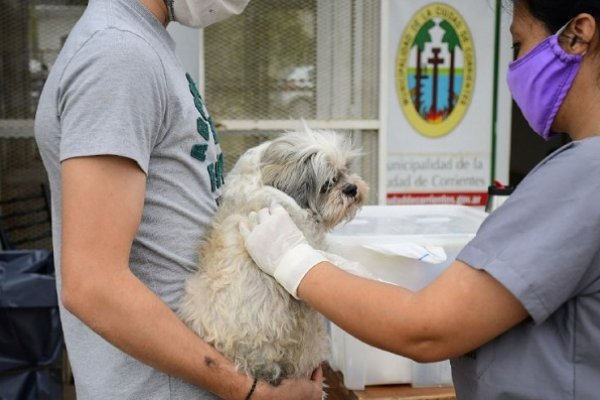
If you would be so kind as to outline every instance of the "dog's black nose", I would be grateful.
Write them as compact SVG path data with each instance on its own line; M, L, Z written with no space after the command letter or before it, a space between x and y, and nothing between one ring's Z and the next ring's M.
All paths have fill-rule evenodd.
M351 197L355 197L357 194L357 186L353 184L348 184L343 187L342 192L347 196Z

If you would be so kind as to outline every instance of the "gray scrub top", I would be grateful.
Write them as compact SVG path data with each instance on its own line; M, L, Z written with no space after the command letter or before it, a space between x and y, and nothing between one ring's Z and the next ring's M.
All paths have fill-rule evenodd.
M567 144L546 158L528 174L508 200L485 220L474 239L456 257L474 268L485 270L506 287L523 305L530 314L528 319L474 351L452 361L452 371L458 399L464 400L537 399L541 400L600 399L600 137L593 137Z

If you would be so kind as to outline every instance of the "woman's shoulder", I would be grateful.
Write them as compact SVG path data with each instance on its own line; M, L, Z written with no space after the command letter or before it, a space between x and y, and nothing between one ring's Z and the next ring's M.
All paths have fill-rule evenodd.
M556 168L560 169L563 173L576 172L581 170L581 168L600 168L600 136L594 136L570 142L556 150L540 162L528 175L536 175L540 172Z
M590 156L596 158L600 160L600 157L598 157L600 150L600 135L596 136L593 136L580 140L572 142L573 146L573 150L582 153L583 155Z
M564 146L549 157L550 160L557 164L567 172L585 174L590 171L594 170L596 171L600 170L600 136L592 136L584 139L574 141Z

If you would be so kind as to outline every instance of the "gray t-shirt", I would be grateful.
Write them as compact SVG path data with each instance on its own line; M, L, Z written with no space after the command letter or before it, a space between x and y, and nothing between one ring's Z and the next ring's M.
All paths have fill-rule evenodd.
M530 318L473 352L452 361L453 377L459 399L512 400L536 399L541 400L595 399L599 397L600 378L600 137L593 137L563 146L540 163L521 183L507 201L486 219L475 237L456 257L474 268L485 270L506 287L523 305L529 313Z
M196 269L198 244L217 207L223 181L223 159L216 132L193 81L184 71L174 52L174 42L160 23L150 12L134 0L92 0L82 17L71 32L48 77L38 108L35 125L36 138L49 176L52 197L53 235L57 267L60 271L61 193L60 161L74 157L101 155L116 155L134 159L148 177L142 221L131 250L130 266L133 273L173 309L177 306L185 279ZM106 342L61 306L61 319L75 379L78 400L93 399L212 399L216 397L198 388L146 366Z

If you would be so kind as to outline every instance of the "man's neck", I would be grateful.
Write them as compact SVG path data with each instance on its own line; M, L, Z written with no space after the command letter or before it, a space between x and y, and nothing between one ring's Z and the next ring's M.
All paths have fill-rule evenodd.
M139 0L137 1L150 11L159 21L162 25L166 27L169 22L169 14L165 0Z

